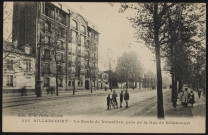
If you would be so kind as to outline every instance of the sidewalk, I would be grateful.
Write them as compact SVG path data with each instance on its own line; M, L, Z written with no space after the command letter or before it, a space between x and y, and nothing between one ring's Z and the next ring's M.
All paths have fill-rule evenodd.
M193 108L191 108L192 113L193 117L203 116L204 118L206 115L206 97L204 96L207 96L202 94L204 93L201 93L201 97L199 100L198 94L195 90L194 92L195 98L196 103L195 103Z
M186 108L182 106L180 101L178 98L176 110L175 111L172 105L171 98L171 90L168 95L162 97L164 98L163 101L164 110L165 118L169 117L186 118L192 117L192 118L200 116L203 117L205 117L206 113L206 107L205 102L206 104L205 96L202 96L201 94L201 99L198 98L198 96L197 92L194 92L195 96L195 99L196 103L195 103L193 108L190 107L190 105ZM143 117L154 116L157 112L157 105L155 105L151 110L141 117Z

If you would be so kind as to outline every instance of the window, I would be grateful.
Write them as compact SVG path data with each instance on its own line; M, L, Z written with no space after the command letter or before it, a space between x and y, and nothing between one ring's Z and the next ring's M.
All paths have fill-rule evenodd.
M45 36L45 43L50 43L50 36Z
M98 40L98 34L95 34L95 40Z
M31 71L32 67L31 69L31 61L26 61L26 71Z
M71 25L72 23L72 28L77 30L78 28L77 22L74 20L73 19Z
M86 32L85 26L81 25L80 32L81 30L81 33L85 34Z
M73 80L72 85L74 88L74 84L75 84Z
M30 49L32 48L25 46L25 52L26 54L30 54Z
M66 37L66 36L64 28L61 27L59 32L60 32L61 37Z
M71 86L71 81L69 81L68 84L68 86Z
M76 77L80 77L80 65L78 65L76 69Z
M80 81L78 81L78 86L80 86Z
M51 22L47 21L46 20L46 24L45 27L46 25L46 30L50 32L51 32Z
M50 58L50 50L49 49L45 49L44 52L45 58Z
M83 86L83 82L81 80L81 86Z
M65 13L59 13L59 20L62 24L66 24L66 17Z
M81 45L84 45L85 40L85 36L81 35Z
M43 72L46 73L50 73L50 64L49 63L45 63L44 65L44 69Z
M7 60L7 69L9 70L13 70L13 60Z
M7 81L6 86L13 86L13 75L7 75Z
M57 68L58 74L62 74L63 70L62 72L62 66L59 65Z
M50 81L48 77L47 77L45 78L44 79L44 87L49 87L50 85Z
M58 85L59 87L63 87L62 80L61 78L58 78Z
M52 9L47 5L46 4L45 11L45 15L51 18L54 18L54 10Z
M57 48L60 49L62 49L63 51L64 47L64 41L59 41L58 44Z
M90 37L91 39L92 33L91 31L90 31L88 31L88 37Z
M77 36L77 32L76 32L72 30L72 38L76 38Z

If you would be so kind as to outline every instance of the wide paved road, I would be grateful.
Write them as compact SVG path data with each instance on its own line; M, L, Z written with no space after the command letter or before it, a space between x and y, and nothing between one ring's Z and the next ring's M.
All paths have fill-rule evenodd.
M156 117L156 113L155 110L157 101L156 94L156 90L150 90L146 89L138 90L140 89L137 89L133 90L129 90L130 96L129 104L129 108L125 109L124 106L123 108L113 109L111 111L107 110L106 102L106 98L109 91L105 93L99 93L95 95L89 95L91 94L86 95L65 97L59 98L52 98L48 100L29 100L23 101L18 105L10 106L5 103L2 105L6 107L4 109L3 107L3 112L9 115L42 116L65 116L69 115L96 116L115 116L134 117L151 116ZM163 90L164 95L162 96L170 98L170 90ZM121 90L116 90L116 92L119 96L120 91ZM117 100L119 103L119 98ZM125 103L122 105L125 106Z

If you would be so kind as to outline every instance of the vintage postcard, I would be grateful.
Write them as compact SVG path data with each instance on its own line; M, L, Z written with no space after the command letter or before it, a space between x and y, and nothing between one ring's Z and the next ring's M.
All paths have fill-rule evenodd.
M3 54L2 117L3 132L65 132L70 133L74 132L101 133L205 133L206 105L206 3L168 3L162 2L158 3L144 2L125 3L117 2L47 2L12 1L3 3Z

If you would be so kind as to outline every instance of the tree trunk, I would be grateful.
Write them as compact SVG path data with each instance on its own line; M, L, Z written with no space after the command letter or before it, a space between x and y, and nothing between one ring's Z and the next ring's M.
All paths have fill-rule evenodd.
M58 93L58 78L56 74L56 96L58 96L60 94ZM57 73L56 73L57 74Z
M179 81L179 91L177 92L182 92L183 84L182 80L180 78Z
M171 102L173 102L174 94L175 88L175 84L174 86L175 82L175 75L173 69L172 70L172 89Z
M161 66L160 56L160 52L159 35L159 26L158 26L160 22L159 22L158 18L159 20L158 11L158 3L154 3L154 11L153 15L154 27L154 36L155 48L156 62L157 78L157 117L160 118L164 118L164 114L163 101L162 84Z

